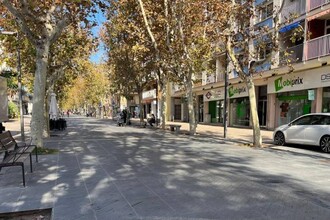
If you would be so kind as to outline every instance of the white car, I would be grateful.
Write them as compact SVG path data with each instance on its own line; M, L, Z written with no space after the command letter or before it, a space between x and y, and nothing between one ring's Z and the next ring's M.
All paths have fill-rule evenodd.
M323 152L330 152L330 113L313 113L311 114L307 114L297 118L288 124L283 125L275 129L273 136L274 144L279 145L284 145L287 143L301 144L308 145L320 146Z

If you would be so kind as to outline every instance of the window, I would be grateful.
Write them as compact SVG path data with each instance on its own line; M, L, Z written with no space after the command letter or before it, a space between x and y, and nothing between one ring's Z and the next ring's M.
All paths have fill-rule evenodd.
M265 47L258 47L257 50L257 60L261 60L266 59L269 54L271 54L271 50L270 48L272 47L268 46L267 47L268 43Z
M330 117L329 116L325 116L321 122L322 125L330 125Z
M328 19L327 21L326 19L325 26L325 35L326 35L330 34L330 19Z
M305 117L300 118L296 120L293 122L292 121L292 125L309 125L311 122L311 118L313 117L309 116L305 116Z
M260 7L258 11L257 12L257 18L256 22L260 22L268 18L269 17L271 17L273 13L273 3L271 3L266 5L260 6Z
M312 117L311 122L310 124L313 125L322 125L324 123L324 119L325 117L321 115L316 115Z
M266 57L272 53L272 47L271 36L269 35L264 35L264 36L255 41L256 55L256 59L258 60L262 60L268 58Z

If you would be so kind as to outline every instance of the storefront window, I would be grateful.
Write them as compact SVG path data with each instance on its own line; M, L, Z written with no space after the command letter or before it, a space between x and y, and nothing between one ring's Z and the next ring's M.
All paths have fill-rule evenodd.
M247 98L240 98L236 99L232 99L231 102L231 108L232 120L232 124L235 126L249 126L250 116L250 108L249 99Z
M330 112L330 87L326 87L324 88L323 89L323 95L322 108L322 112Z
M224 106L224 101L223 100L221 101L217 101L216 116L217 114L217 122L223 123Z
M214 123L223 123L223 115L224 109L223 111L224 102L223 100L219 100L217 101L210 101L209 104L209 112L211 116L211 122Z
M280 110L278 126L279 125L281 125L286 124L298 117L311 112L311 101L308 100L307 90L302 91L288 92L279 94L278 98L279 102L279 112Z

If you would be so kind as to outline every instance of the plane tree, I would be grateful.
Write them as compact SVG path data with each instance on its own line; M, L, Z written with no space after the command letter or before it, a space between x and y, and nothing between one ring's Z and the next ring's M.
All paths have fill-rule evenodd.
M87 19L89 15L97 13L97 7L104 8L105 6L101 0L88 1L88 0L77 1L59 0L54 1L50 0L39 1L35 0L31 1L19 0L1 0L1 16L3 17L11 14L15 19L19 28L34 47L36 52L34 81L33 92L34 92L32 118L31 123L31 133L33 141L38 147L43 147L42 135L43 137L44 114L45 95L47 72L51 45L56 42L66 28L70 26L87 28L91 28L91 19Z
M155 61L153 57L153 48L149 42L139 13L137 13L138 7L136 1L132 0L127 1L111 1L111 7L107 14L108 20L105 24L102 34L102 38L105 43L105 47L107 51L110 74L111 89L114 94L122 95L128 99L135 93L139 95L140 117L140 121L142 122L145 115L144 114L142 104L142 91L154 83L155 79L154 74L155 70Z

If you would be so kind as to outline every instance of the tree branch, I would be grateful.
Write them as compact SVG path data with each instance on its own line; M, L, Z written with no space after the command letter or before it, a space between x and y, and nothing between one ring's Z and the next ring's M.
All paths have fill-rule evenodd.
M181 17L182 19L180 12L178 15L174 9L174 15L176 18L178 22L179 31L182 43L182 44L184 51L184 57L185 57L190 60L191 60L189 55L188 52L187 45L185 43L185 37L182 25L182 21Z
M3 5L16 17L18 25L19 25L21 29L26 35L33 44L36 45L38 37L28 28L28 25L25 20L22 14L16 9L13 6L8 0L2 0Z
M65 28L66 27L68 26L67 18L65 17L60 21L58 22L56 26L51 32L49 36L49 39L51 44L57 40L60 36L62 32Z
M138 0L142 14L144 21L146 27L149 35L153 44L154 47L157 53L159 53L158 50L158 46L153 34L149 25L145 12L142 0ZM159 54L158 55L159 57Z
M20 0L20 1L22 5L22 9L25 15L28 15L26 16L32 20L32 21L36 23L40 23L41 22L40 18L37 17L29 10L28 5L26 0Z

